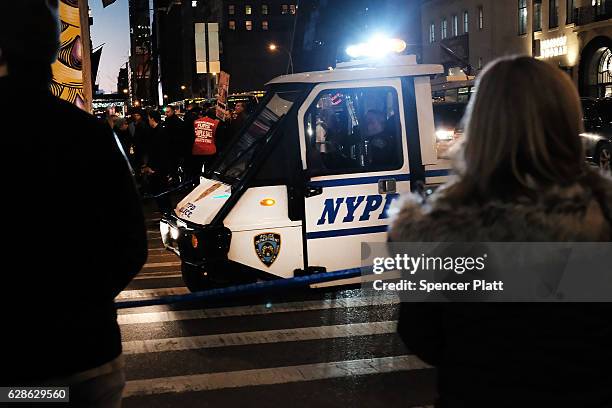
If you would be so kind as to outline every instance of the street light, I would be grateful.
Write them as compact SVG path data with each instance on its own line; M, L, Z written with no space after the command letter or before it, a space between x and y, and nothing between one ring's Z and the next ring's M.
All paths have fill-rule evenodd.
M185 85L181 85L180 89L181 87L181 90L184 90L182 91L186 90L186 86Z
M129 91L127 90L129 89L123 89L123 93L127 95Z
M268 47L268 49L272 52L276 52L274 51L280 50L284 51L288 56L289 60L289 65L292 74L294 73L293 62L291 53L286 49L274 43L270 43Z

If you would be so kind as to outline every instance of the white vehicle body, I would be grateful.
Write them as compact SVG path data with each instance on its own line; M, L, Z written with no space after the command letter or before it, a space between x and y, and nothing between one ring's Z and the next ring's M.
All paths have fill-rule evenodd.
M165 245L179 254L184 264L210 272L213 259L283 278L315 272L330 272L359 268L361 264L361 242L385 242L389 218L388 209L401 194L412 191L416 184L435 185L446 181L450 165L448 161L437 157L433 120L430 76L441 73L442 65L417 65L414 56L402 56L381 64L367 63L341 65L334 70L282 76L268 83L269 91L235 143L202 179L200 184L178 204L173 215L162 220L162 235ZM323 131L328 139L324 143L326 151L320 148L321 142L314 138ZM374 133L378 126L384 130Z

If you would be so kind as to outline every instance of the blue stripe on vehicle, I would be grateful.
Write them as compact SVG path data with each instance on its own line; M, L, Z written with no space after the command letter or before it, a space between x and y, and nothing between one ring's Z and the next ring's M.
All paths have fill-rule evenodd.
M446 176L450 175L451 171L450 169L441 169L439 170L434 170L426 171L426 177L431 177Z
M388 175L365 177L351 178L331 180L312 181L310 184L317 187L328 187L347 186L354 185L371 184L378 183L379 180L384 179L394 179L397 181L410 181L410 174L398 174L396 175Z
M313 232L306 233L306 239L314 239L334 237L345 236L357 235L377 233L386 232L388 228L387 224L380 226L376 226L344 229Z
M378 183L379 180L384 179L394 179L397 181L410 181L411 177L410 174L400 174L396 175L387 175L367 177L349 178L343 179L327 180L313 181L309 183L313 186L320 187L332 187L345 186L369 184L373 184ZM430 170L425 173L426 177L432 177L447 176L451 173L451 169L442 169L438 170Z

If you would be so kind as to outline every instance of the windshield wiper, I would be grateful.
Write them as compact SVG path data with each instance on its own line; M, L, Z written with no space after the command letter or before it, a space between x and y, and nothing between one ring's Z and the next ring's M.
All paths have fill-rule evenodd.
M222 174L217 171L211 171L213 172L209 173L211 176L224 183L230 185L234 182L236 181Z

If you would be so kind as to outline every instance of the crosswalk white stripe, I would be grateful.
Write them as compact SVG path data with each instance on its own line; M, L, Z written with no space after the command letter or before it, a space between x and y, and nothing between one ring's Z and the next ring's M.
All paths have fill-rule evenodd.
M175 278L183 276L179 273L178 274L158 273L152 273L150 274L140 274L133 278L134 280L153 279L154 279Z
M172 253L165 248L166 247L161 247L153 248L149 247L148 250L149 252L154 251L158 252L159 251L167 251L168 253Z
M281 313L336 309L385 305L395 304L399 302L398 296L378 296L376 297L357 297L295 302L230 307L224 308L215 308L204 310L165 311L123 314L118 315L118 322L121 325L136 324L142 324L177 321L212 318L259 315L273 313Z
M148 263L144 264L143 269L147 268L166 267L180 266L182 262L178 261L169 261L171 262L166 262Z
M181 271L177 269L178 270L166 271L156 271L148 272L142 271L136 276L157 276L166 275L170 273L178 273Z
M336 338L365 336L395 333L397 326L397 321L383 321L381 322L373 322L326 326L285 329L222 334L158 339L153 339L123 342L123 354L137 354L187 350L274 343L329 339Z
M127 381L123 394L124 398L137 396L214 390L232 388L290 383L385 373L400 371L417 370L429 368L429 366L413 355L397 356L301 365L293 366L235 371L229 372L202 374Z
M159 288L153 289L131 290L125 290L120 293L114 300L129 300L151 298L162 297L160 296L180 295L190 293L188 289L184 287L176 287L172 288Z
M169 262L181 262L176 260L177 258L169 253L167 254L153 255L148 257L147 263ZM154 273L157 271L154 271L142 270L141 273ZM172 269L179 270L180 270L180 266L176 266L178 267Z

